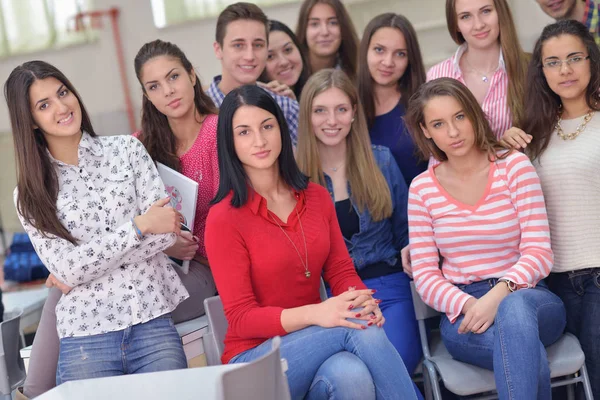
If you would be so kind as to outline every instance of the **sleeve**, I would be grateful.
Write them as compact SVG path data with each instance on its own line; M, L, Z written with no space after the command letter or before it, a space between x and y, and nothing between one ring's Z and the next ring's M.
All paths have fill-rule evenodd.
M289 132L294 148L297 146L297 142L298 140L297 135L299 123L299 104L297 101L281 96L277 96L277 101L283 112L288 126Z
M153 235L148 235L141 240L137 236L133 228L131 221L127 221L112 232L93 239L87 242L71 243L67 240L39 231L20 215L18 216L25 230L30 237L33 245L40 258L51 273L64 283L72 287L87 283L123 265L145 260L171 246L175 240L175 235L171 234ZM164 189L153 164L139 140L129 138L133 144L129 154L130 162L136 175L136 191L140 208L145 210L150 207L149 199L156 196L160 197L159 192ZM145 201L140 200L141 196L146 197ZM15 205L17 198L17 194L15 190Z
M437 78L437 70L438 66L436 65L435 65L428 70L426 74L426 82L428 82Z
M399 251L408 244L408 217L407 213L408 197L408 189L404 178L401 171L392 155L389 149L387 152L389 156L388 161L388 174L389 178L388 182L393 202L392 224L394 236L394 246Z
M425 303L438 311L446 313L453 324L460 315L464 305L472 296L465 293L444 277L439 266L440 258L433 231L433 223L431 215L414 184L414 180L409 190L408 213L409 236L411 261L415 286L419 294Z
M228 329L238 337L249 339L270 338L278 335L282 336L287 334L281 324L281 314L284 308L271 306L261 307L254 292L250 273L251 261L242 235L232 217L228 217L227 210L221 210L217 204L209 212L206 224L205 237L205 245L212 273L220 296L223 303L224 311L229 325Z
M551 249L550 231L544 199L539 178L528 157L521 153L515 152L505 159L509 190L514 206L518 214L521 237L519 248L521 255L516 264L507 271L503 277L515 283L522 288L532 288L542 279L549 275L553 264L553 253Z
M358 289L367 289L355 270L353 262L349 254L341 232L335 211L334 205L327 192L323 190L324 195L321 201L323 205L322 209L330 230L330 251L323 268L323 279L328 283L331 288L333 296L336 296L346 291L352 286Z

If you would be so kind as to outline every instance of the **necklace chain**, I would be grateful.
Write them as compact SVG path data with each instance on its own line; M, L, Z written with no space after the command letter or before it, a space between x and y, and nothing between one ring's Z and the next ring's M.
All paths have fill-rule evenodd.
M494 72L498 69L498 67L486 73L485 74L478 70L473 67L467 59L466 57L464 58L467 65L471 70L471 71L475 72L480 75L481 75L482 79L483 82L488 83L489 81L489 77L488 79L487 75Z
M310 278L311 274L308 267L308 254L307 249L306 240L302 224L297 209L295 209L297 215L301 230L304 244L305 252L305 260L303 260L301 255L296 245L295 244L275 218L272 216L270 211L268 211L268 214L281 230L293 246L297 253L300 259L301 263L304 268L304 274L307 279Z
M575 132L570 133L566 134L563 131L561 124L562 120L562 116L560 115L555 127L557 134L561 139L565 140L573 140L579 136L585 129L587 125L592 118L596 111L590 109L584 117L583 122L579 124Z

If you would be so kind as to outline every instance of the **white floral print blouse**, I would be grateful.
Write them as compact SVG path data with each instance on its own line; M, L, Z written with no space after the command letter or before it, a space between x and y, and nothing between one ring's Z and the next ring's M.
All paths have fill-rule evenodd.
M167 195L153 162L141 142L131 136L93 137L84 132L80 141L78 152L79 158L78 165L68 165L52 158L59 182L57 213L59 220L79 242L75 245L64 239L38 231L18 215L39 256L51 273L73 289L67 294L62 296L56 308L58 337L92 335L121 330L133 325L145 322L171 311L189 296L164 251L176 241L175 234L147 235L139 240L131 223L132 218L147 211L151 204Z

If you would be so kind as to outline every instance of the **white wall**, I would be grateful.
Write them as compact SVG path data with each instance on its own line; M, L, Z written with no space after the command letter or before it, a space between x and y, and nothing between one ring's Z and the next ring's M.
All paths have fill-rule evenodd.
M4 82L14 67L28 60L42 59L60 68L78 89L91 115L97 131L102 134L124 134L129 132L125 111L125 106L110 24L107 19L98 41L57 51L47 51L8 58L0 60L0 82ZM116 4L121 8L120 23L130 92L133 100L137 120L141 103L141 92L133 70L133 60L141 45L157 38L173 42L180 46L195 66L204 85L219 73L220 65L214 56L212 45L214 40L215 18L208 19L166 28L160 30L154 27L149 0L94 0L97 9L107 9ZM390 11L404 14L411 20L417 29L426 64L430 65L449 56L456 47L447 34L444 12L444 0L351 0L346 2L360 35L368 21L379 13ZM534 41L541 29L549 20L540 10L534 0L511 0L513 11L525 48L531 50ZM270 18L277 19L295 28L299 2L271 7L264 9ZM0 103L0 132L8 132L10 128L6 104L3 99Z

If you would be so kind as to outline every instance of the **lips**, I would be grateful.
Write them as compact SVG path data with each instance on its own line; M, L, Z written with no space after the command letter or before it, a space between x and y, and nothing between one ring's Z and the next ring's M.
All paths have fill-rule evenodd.
M380 69L377 71L384 77L389 77L393 75L393 71L382 70Z
M289 76L292 72L294 68L293 66L287 68L283 70L281 70L278 74L278 76L285 77L285 78L289 77Z
M457 141L450 144L451 147L453 148L457 148L461 147L464 143L464 140L459 140L461 141Z
M478 33L480 34L475 34L473 35L475 38L482 39L486 38L489 34L489 31L485 31L487 32Z
M66 125L70 124L73 120L74 119L74 115L72 111L67 117L60 120L58 122L59 125Z
M172 100L168 105L169 107L176 108L178 107L181 101L181 99L180 98Z
M266 150L252 154L255 156L261 159L268 157L271 151L272 150Z
M336 136L341 130L340 128L330 128L328 129L322 129L322 132L326 135L324 136L332 137Z
M239 67L242 71L247 72L253 72L255 70L256 66L257 65L239 65Z
M564 87L570 87L577 83L577 80L569 80L561 82L558 84Z

